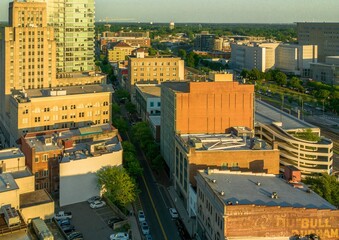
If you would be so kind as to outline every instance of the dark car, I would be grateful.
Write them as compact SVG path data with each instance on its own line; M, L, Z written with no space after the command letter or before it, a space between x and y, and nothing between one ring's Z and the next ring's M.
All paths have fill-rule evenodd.
M72 225L64 225L66 226L61 226L61 230L62 229L64 233L68 234L73 232L75 229L76 228Z
M83 238L83 234L79 232L74 232L70 234L69 233L68 238L70 240L79 239Z
M58 226L63 226L70 225L70 220L68 219L62 219L64 220L59 220L56 222L60 225Z

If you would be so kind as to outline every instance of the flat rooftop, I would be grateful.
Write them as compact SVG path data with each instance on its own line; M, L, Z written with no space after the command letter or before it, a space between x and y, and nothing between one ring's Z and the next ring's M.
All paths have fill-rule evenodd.
M10 159L16 158L20 158L25 157L21 150L18 148L10 148L6 149L0 150L0 161Z
M142 84L136 84L136 88L139 89L144 99L151 98L160 98L161 94L161 87L160 85Z
M195 147L196 150L203 151L210 151L215 150L213 151L240 150L252 150L252 145L254 138L250 139L248 138L244 140L244 138L236 136L232 134L183 134L179 135L176 136L186 145L188 145L191 147ZM272 150L272 147L262 140L258 139L256 140L262 142L260 150Z
M14 190L19 189L19 188L14 178L11 173L4 173L0 174L0 193Z
M319 128L315 126L297 118L285 112L266 103L256 99L255 104L255 121L258 122L265 124L271 124L274 122L282 122L282 124L281 128L286 131L291 130L301 129L312 128Z
M158 126L162 125L161 124L161 116L160 115L158 116L149 116L149 118L153 125Z
M19 91L13 91L13 96L19 100L18 98L24 99L29 98L53 97L58 96L76 95L85 94L101 93L106 92L113 92L113 90L112 86L104 84L105 85L98 84L95 84L91 85L71 86L54 88L44 89L30 89L23 91L25 92Z
M225 204L229 204L231 202L232 204L247 205L252 204L266 206L277 206L288 207L305 208L328 209L336 209L335 207L315 193L311 191L311 193L307 192L308 188L302 184L303 188L295 188L290 184L289 184L283 179L271 174L261 174L245 173L214 170L213 168L208 175L206 171L198 171L201 175L218 196L223 200ZM278 198L276 199L270 198L273 192L277 193ZM219 193L224 192L223 196ZM214 179L216 183L212 183Z
M171 89L175 92L187 92L185 93L189 92L189 82L187 81L169 81L165 82L161 82L163 83L160 85L167 87Z
M20 195L20 208L24 208L38 205L42 205L41 204L53 202L53 200L50 195L49 195L45 189L40 189L42 190L37 190L32 192L21 194Z
M14 179L25 178L23 177L28 177L32 176L32 175L31 171L27 168L24 170L23 170L12 172L11 173Z

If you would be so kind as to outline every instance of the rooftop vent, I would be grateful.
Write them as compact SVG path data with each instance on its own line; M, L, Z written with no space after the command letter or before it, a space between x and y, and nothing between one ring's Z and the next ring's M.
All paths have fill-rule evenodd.
M257 186L261 186L261 183L259 182L256 183Z
M277 192L272 192L271 197L273 199L278 199L278 195Z
M216 179L212 179L212 181L211 179L212 183L216 183Z
M7 181L6 186L6 188L9 189L10 187L10 185Z
M220 194L222 196L226 195L225 194L224 191L221 191Z

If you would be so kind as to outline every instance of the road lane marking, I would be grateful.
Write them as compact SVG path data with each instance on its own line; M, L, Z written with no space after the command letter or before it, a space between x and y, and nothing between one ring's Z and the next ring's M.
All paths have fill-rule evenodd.
M151 203L157 218L159 224L163 235L165 240L167 240L167 237L161 222L157 211L155 207L155 205L151 196L148 186L144 177L145 176L141 176L146 188L148 194L151 201Z

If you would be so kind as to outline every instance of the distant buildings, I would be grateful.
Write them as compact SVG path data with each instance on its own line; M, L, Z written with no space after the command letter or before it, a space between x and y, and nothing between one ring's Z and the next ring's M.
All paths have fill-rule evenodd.
M184 61L179 58L170 56L151 56L145 57L136 55L138 56L131 56L128 60L128 75L127 82L124 84L126 88L131 94L132 101L135 102L135 84L149 84L147 83L156 84L160 84L167 81L173 81L184 80Z
M264 43L257 43L243 44L237 43L231 44L231 63L233 68L238 71L242 71L244 69L250 70L254 68L258 69L259 71L264 72L274 67L275 63L276 51L277 46L278 47L279 43L268 43L262 42Z
M332 205L297 180L284 179L270 174L258 174L216 170L212 169L207 169L205 171L200 170L196 176L197 182L197 233L200 239L206 239L210 240L219 239L237 239L241 240L256 239L292 239L296 235L304 236L311 234L316 234L322 239L338 239L339 211Z
M197 34L195 37L194 44L194 50L203 51L211 51L215 48L214 47L215 34L210 34L206 31L202 31L201 34Z
M324 83L330 85L339 85L339 56L327 56L324 63L312 63L310 69L311 67L311 78L316 81Z
M109 62L115 62L122 61L126 60L127 56L131 55L133 50L135 49L128 44L122 41L118 42L112 47L112 48L107 51L107 57Z
M339 23L313 22L297 22L297 33L298 43L304 45L318 45L318 62L325 62L327 56L339 56L339 43L338 39L339 29Z

